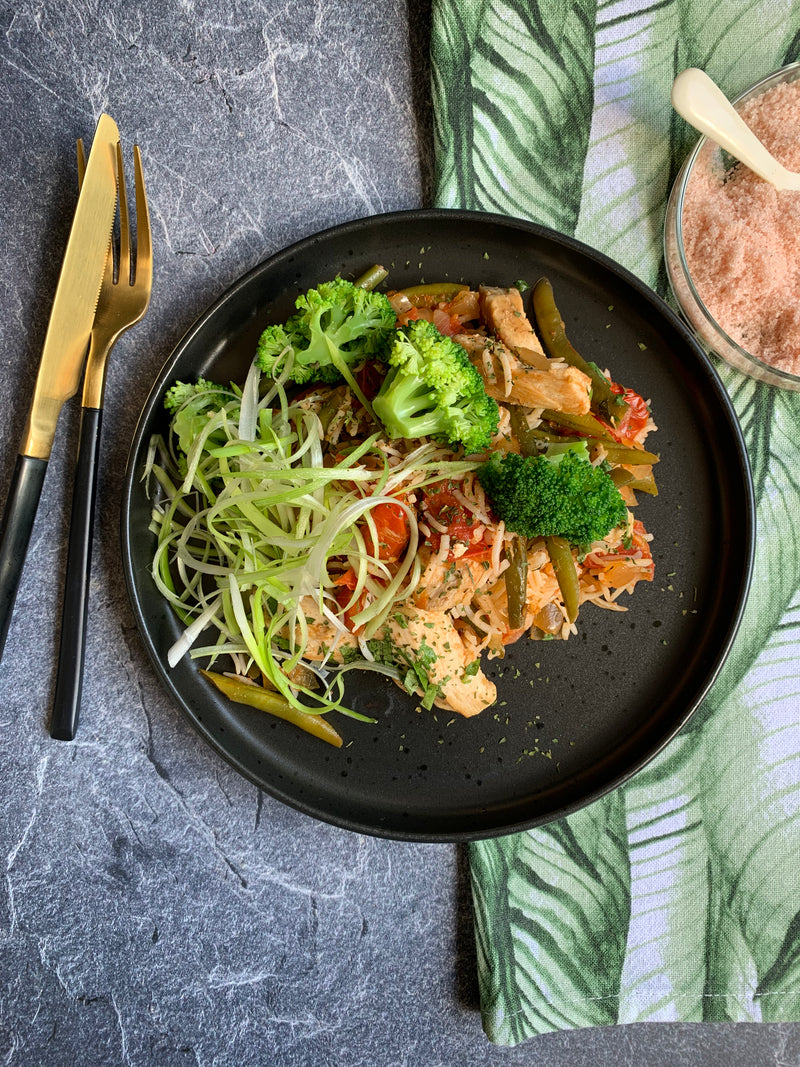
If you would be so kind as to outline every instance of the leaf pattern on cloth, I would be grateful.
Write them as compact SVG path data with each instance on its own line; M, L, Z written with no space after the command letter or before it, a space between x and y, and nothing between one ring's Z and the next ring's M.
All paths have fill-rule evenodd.
M701 709L680 736L625 786L585 809L547 827L470 846L483 1023L490 1040L510 1046L546 1030L647 1020L766 1021L800 1019L800 664L800 431L800 395L764 386L716 363L742 425L754 478L758 532L753 588L733 649ZM667 297L661 242L666 196L695 135L668 106L674 74L688 66L704 67L732 97L765 73L800 58L800 4L770 0L730 0L710 7L701 0L433 0L432 75L439 206L491 210L537 221L601 249Z
M631 1022L676 1019L699 1021L703 1015L704 953L699 945L692 957L684 959L685 947L707 920L709 891L705 841L700 806L694 787L699 749L686 733L669 746L658 763L649 765L624 790L627 814L627 840L630 853L631 881L631 910L628 942L623 967L617 1022Z
M726 897L724 904L732 914L750 952L758 980L755 994L765 1020L786 1018L778 997L793 998L795 1011L800 1004L800 940L798 936L800 897L797 887L797 873L800 857L800 723L797 712L800 701L800 673L796 654L800 637L800 598L794 601L732 696L710 717L704 731L704 821L716 882Z
M753 474L757 508L757 546L751 596L746 607L736 642L694 726L698 726L726 700L780 621L794 593L800 586L800 527L796 520L800 499L800 450L798 446L798 419L800 415L800 395L763 386L739 375L726 366L716 364L733 400L745 438Z
M598 231L606 235L604 251L650 284L656 284L653 269L660 259L664 204L673 178L669 139L663 136L665 113L662 101L668 101L671 84L675 75L675 45L678 14L677 5L656 2L628 6L628 14L620 23L620 3L603 3L599 5L596 32L595 101L590 141L585 163L580 215L575 237L590 244L596 243Z
M493 1041L513 1045L539 1031L615 1021L630 909L630 889L623 794L616 792L577 813L572 817L506 840L500 849L495 841L476 843L472 856L472 874L476 906L505 916L501 928L478 925L478 958L491 964L479 968L484 1016L490 1016ZM532 891L539 894L543 906L532 910L529 899Z
M434 63L435 131L438 161L437 201L443 206L476 208L543 220L563 232L573 232L580 204L582 174L573 162L586 154L592 106L594 0L561 0L548 4L528 4L504 0L473 5L447 0L434 15L433 55L443 56L443 64Z

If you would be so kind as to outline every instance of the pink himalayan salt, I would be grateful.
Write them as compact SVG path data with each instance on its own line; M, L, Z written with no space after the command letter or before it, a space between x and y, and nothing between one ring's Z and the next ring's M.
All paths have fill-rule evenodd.
M701 151L687 186L683 211L683 236L687 262L696 290L717 322L732 339L753 356L788 373L800 374L800 192L779 192L740 163L724 175L712 159L720 151L710 143ZM774 87L740 108L741 114L757 136L786 168L800 172L800 80Z

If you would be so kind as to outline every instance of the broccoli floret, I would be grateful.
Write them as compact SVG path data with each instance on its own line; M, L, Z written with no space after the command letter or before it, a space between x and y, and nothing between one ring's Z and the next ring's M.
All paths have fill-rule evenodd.
M509 530L527 537L560 536L581 547L602 539L614 528L627 521L627 508L615 484L606 471L591 464L584 440L568 445L551 445L539 456L523 457L514 453L495 453L478 470L479 480L490 499L495 512Z
M168 388L164 396L164 407L169 413L173 414L185 403L189 400L204 393L219 390L221 387L207 379L201 377L194 383L186 383L178 381Z
M256 360L261 370L276 377L283 362L282 356L289 350L293 356L290 380L301 384L312 381L337 382L344 378L350 381L350 371L366 358L381 353L395 328L395 313L388 299L384 294L368 290L339 277L299 296L295 302L296 312L285 324L266 327L257 345Z
M172 416L172 429L178 439L179 448L184 454L188 453L191 443L207 424L209 415L217 411L233 400L238 401L239 397L232 389L200 377L196 383L175 382L166 392L164 398L164 407ZM230 417L237 418L238 414L233 410Z
M482 378L470 362L465 350L450 338L443 336L431 322L420 318L397 332L387 358L389 371L373 403L373 409L391 438L416 438L429 436L451 445L462 444L467 453L477 452L487 447L497 429L499 412L496 402L486 394Z

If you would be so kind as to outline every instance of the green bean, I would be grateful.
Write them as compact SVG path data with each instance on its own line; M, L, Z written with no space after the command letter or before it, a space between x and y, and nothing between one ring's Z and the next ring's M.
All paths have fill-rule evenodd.
M595 445L599 445L605 450L608 461L613 464L632 465L652 465L660 462L657 454L619 444L612 444L605 441L594 441L588 440L587 445L590 449Z
M373 290L387 277L389 272L383 267L376 264L355 280L353 284L357 287L363 288L369 290Z
M581 438L586 441L587 448L602 447L610 463L631 465L648 464L652 465L659 461L659 455L614 442L609 439L589 436ZM528 429L528 434L533 438L548 443L568 444L579 440L574 435L564 436L538 429ZM514 425L514 415L512 411L512 426L519 439L519 435Z
M338 748L342 746L343 740L336 730L323 716L310 712L306 713L295 708L280 694L252 684L206 670L201 670L201 674L210 681L226 696L235 702L250 706L290 722L304 731Z
M546 537L545 541L562 596L569 623L573 623L578 614L580 589L577 570L568 541L560 537Z
M562 443L573 442L577 439L574 435L570 436L563 436L553 432L543 430L537 427L532 429L528 427L528 433L531 438L547 443ZM516 430L514 426L514 415L517 409L512 409L511 415L512 427ZM527 428L527 420L523 423Z
M617 487L620 488L631 483L634 479L632 472L623 468L615 468L609 472L609 476Z
M582 436L599 438L605 441L615 442L609 427L591 414L569 414L546 408L542 413L542 418L549 423L574 431Z
M536 443L539 436L539 432L530 428L523 412L517 405L510 407L510 418L512 430L519 443L521 455L526 456L534 456L538 454L539 450Z
M334 391L327 399L320 410L319 416L323 431L326 434L335 415L343 405L342 395Z
M469 287L462 283L452 283L439 282L435 283L421 283L398 291L404 295L417 307L430 307L434 308L441 302L451 300L460 293L467 291Z
M590 437L585 439L590 450L596 447L603 448L609 463L620 465L652 465L659 462L658 454L635 448L603 439Z
M649 477L641 478L635 478L628 483L629 488L654 496L658 496L658 489L654 478L651 474Z
M567 338L563 321L555 302L552 286L547 278L541 278L533 288L532 300L535 318L549 357L562 359L590 377L592 384L591 408L609 419L621 419L628 407L622 397L612 391L610 382L595 364L586 360L574 348Z
M631 471L621 467L610 470L609 475L617 488L622 488L624 485L633 490L643 492L649 495L658 496L658 491L654 477L651 473L648 477L638 478Z
M524 626L527 606L527 576L528 570L527 547L527 539L516 536L511 553L507 555L509 566L505 572L505 582L507 597L509 628L514 631Z

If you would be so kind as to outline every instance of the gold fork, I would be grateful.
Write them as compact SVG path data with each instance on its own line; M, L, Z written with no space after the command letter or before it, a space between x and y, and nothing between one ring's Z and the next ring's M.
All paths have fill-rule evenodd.
M50 734L57 739L72 740L76 733L80 709L89 596L89 583L99 447L108 354L122 333L142 319L151 296L153 266L150 224L139 147L134 145L136 225L133 234L129 215L122 152L117 143L117 164L119 219L119 240L116 277L113 248L109 252L90 341L83 387L79 443L73 492L58 667ZM77 147L79 184L83 179L85 164L83 144L79 139ZM131 257L134 238L136 246L135 260Z

